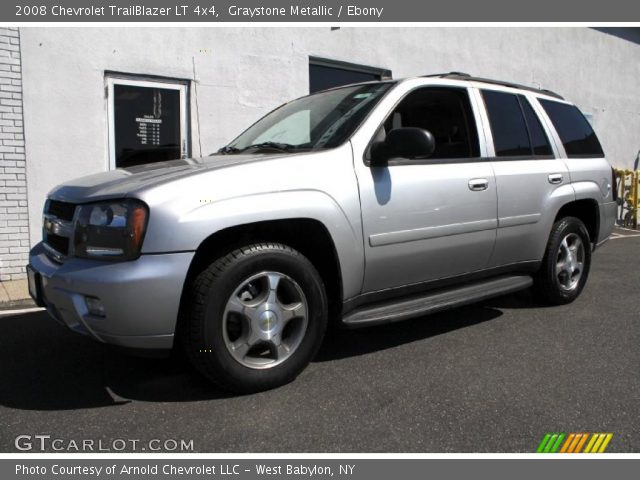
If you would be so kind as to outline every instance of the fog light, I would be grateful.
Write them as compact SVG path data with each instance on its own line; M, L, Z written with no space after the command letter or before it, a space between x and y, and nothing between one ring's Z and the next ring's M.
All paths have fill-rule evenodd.
M85 301L89 314L95 316L101 317L105 317L104 305L102 303L98 298L92 297L85 297Z

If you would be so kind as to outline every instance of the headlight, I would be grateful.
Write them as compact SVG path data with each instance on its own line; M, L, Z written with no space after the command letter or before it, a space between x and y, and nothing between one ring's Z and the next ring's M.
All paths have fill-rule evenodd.
M143 202L136 200L121 200L89 204L80 206L75 225L74 244L74 252L77 257L110 259L117 260L131 260L139 257L148 219L148 209Z

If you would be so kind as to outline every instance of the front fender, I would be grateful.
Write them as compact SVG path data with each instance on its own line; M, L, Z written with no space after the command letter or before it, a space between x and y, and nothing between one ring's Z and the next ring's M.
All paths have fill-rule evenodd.
M163 251L195 251L205 239L216 232L232 227L265 221L301 218L311 219L321 222L330 234L333 240L340 264L345 298L359 293L363 276L364 262L360 224L354 226L347 214L333 198L320 190L301 189L241 196L219 200L203 201L195 207L180 213L175 224L171 226L172 231L167 234L166 226L151 222L145 239L143 253L149 253Z

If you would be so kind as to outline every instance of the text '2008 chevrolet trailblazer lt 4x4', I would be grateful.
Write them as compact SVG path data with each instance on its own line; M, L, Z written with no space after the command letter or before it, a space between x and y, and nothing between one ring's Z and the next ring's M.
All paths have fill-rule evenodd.
M222 388L243 392L272 388L292 380L307 366L319 347L330 319L351 328L398 321L532 287L548 305L574 301L587 281L593 250L610 236L615 218L615 180L595 133L579 109L553 92L453 73L401 80L350 85L299 98L269 113L215 155L199 159L164 162L101 173L59 186L51 192L44 208L44 239L30 251L29 277L31 294L55 319L102 342L139 349L183 348L197 369Z

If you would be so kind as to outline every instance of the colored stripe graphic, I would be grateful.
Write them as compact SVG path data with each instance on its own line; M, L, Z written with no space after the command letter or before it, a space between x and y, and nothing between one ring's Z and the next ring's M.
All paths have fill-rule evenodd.
M594 438L592 438L586 448L584 453L603 453L608 445L613 435L612 433L601 433L597 434L594 434Z
M551 434L547 433L543 438L537 449L536 453L543 453L544 451L544 449L549 440L551 436Z
M553 434L552 434L544 450L544 453L551 453L551 450L558 436L559 435L555 433Z
M592 434L586 433L568 433L570 434L552 432L544 435L536 451L538 453L604 453L613 436L613 433L596 433ZM583 450L586 442L586 446Z
M569 447L572 443L573 442L576 435L575 433L571 433L567 438L567 439L562 447L562 448L559 453L567 453L567 451Z
M598 453L604 453L604 452L606 449L613 436L613 434L611 433L607 433L605 438L602 444Z
M559 434L557 439L555 443L551 449L549 453L556 453L561 444L563 439L565 438L565 434L564 433L560 433L562 434Z
M578 453L582 447L588 436L588 433L575 433L573 441L567 448L566 453Z
M593 434L588 443L584 451L584 453L590 453L591 451L591 449L595 443L599 435L600 434Z
M580 452L584 445L589 435L588 433L583 433L581 438L575 449L572 453L580 453Z

